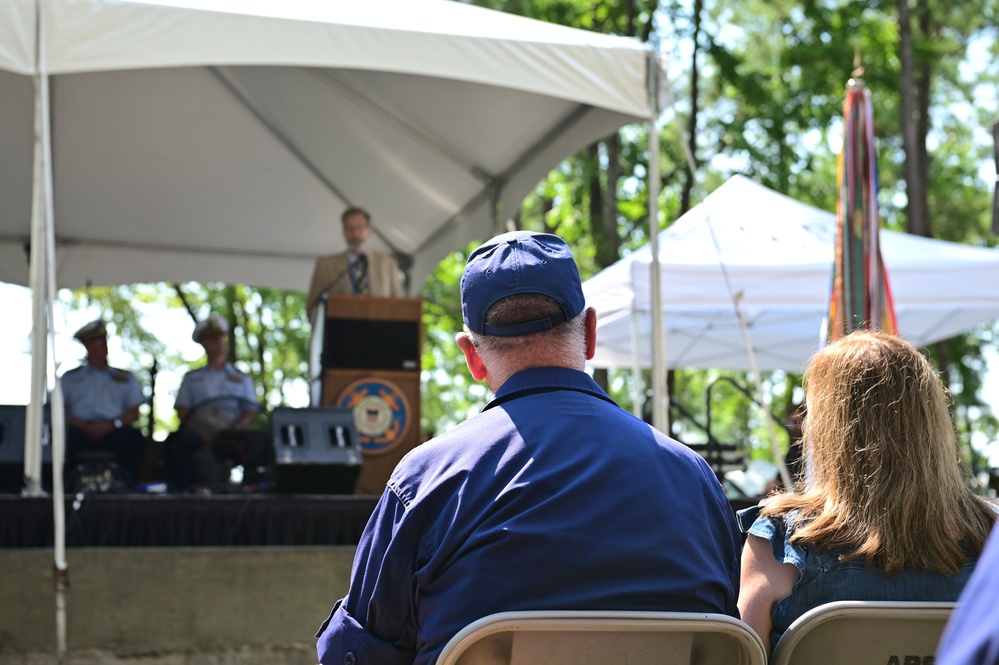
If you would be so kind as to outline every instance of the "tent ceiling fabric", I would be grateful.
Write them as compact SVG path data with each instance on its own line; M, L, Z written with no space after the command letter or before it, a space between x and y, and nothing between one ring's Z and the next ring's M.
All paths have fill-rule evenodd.
M733 177L659 235L668 367L750 370L749 356L733 303L734 293L747 323L759 369L799 372L817 348L830 287L836 217L774 192L742 176ZM882 230L882 250L894 294L901 336L916 345L925 345L965 332L999 317L999 251ZM647 245L583 283L588 305L595 307L598 317L597 349L593 364L598 367L632 367L632 321L638 326L638 363L650 367L650 251Z
M60 286L198 280L305 289L316 257L344 249L337 219L347 204L368 207L380 236L373 245L411 260L414 292L445 254L493 233L495 205L509 217L523 197L561 159L624 124L650 118L645 74L652 52L638 41L575 30L452 2L404 0L383 3L230 1L44 0L43 21L51 95L57 278ZM35 0L5 0L0 10L0 281L27 282L33 142Z

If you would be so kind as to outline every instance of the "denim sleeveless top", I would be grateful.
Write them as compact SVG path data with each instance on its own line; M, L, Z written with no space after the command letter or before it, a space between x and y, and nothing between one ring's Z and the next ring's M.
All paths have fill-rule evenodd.
M809 610L822 604L839 600L956 602L971 574L977 561L978 556L968 556L961 570L951 577L930 571L902 570L889 577L879 570L869 566L863 557L841 563L837 559L845 550L820 548L791 544L790 538L797 512L777 517L759 517L761 507L757 506L739 511L739 525L744 532L769 541L775 560L793 565L799 570L799 577L793 586L791 594L777 602L772 609L773 628L770 642L775 645L779 638L796 619Z

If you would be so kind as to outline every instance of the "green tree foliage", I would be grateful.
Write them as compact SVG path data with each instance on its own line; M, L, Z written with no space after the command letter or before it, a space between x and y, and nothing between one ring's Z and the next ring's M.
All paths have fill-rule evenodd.
M663 1L654 38L671 60L670 82L678 104L668 111L662 137L662 218L668 224L678 217L686 164L682 151L684 119L699 110L698 134L694 143L703 191L710 191L733 172L743 172L766 185L829 211L836 201L836 159L841 140L843 95L858 53L875 106L883 217L888 228L906 228L904 162L899 105L900 66L897 3L869 0L706 0L700 17L694 14L699 4L685 0ZM980 134L997 112L995 96L983 95L983 85L995 90L996 60L979 58L969 67L968 46L984 38L989 45L981 51L995 53L996 5L911 0L916 34L915 47L922 75L930 81L928 189L934 236L957 241L988 245L989 184L976 175L989 147ZM648 147L639 130L630 127L620 133L622 175L616 212L621 254L648 239L643 222L647 205L644 165ZM592 180L607 177L606 150L592 149L569 160L561 173L577 182L564 184L573 209L565 211L548 192L548 214L582 224L606 217L594 213ZM613 9L594 5L592 18L584 18L587 9L574 2L519 2L491 3L492 6L549 21L628 34L620 18L649 10L626 2ZM980 407L981 353L992 337L987 333L951 341L952 387L960 410L976 412L978 425L993 429L993 420ZM763 438L759 408L740 405L734 396L712 404L712 427L719 438L760 442ZM707 411L705 392L719 372L678 371L673 381L674 396L702 425ZM800 377L776 373L763 376L765 386L774 390L772 412L783 414L787 401L800 394ZM701 50L699 108L689 105L691 74L685 66ZM630 379L612 374L608 387L623 404L630 401ZM597 240L597 265L616 258L599 240L605 229L593 227L589 231ZM678 424L677 433L694 436L696 425Z
M884 225L900 231L908 226L901 97L902 73L897 0L481 0L472 3L568 26L635 37L655 43L669 62L668 78L675 104L664 112L661 134L659 223L670 224L691 204L736 172L821 209L834 210L836 201L836 157L840 148L844 91L858 53L874 101L881 182L880 203ZM996 243L988 231L992 184L979 173L992 145L986 131L999 113L999 39L999 0L974 3L940 0L907 0L912 20L914 71L925 92L926 188L932 236L984 246ZM648 241L648 133L643 125L632 125L580 151L553 170L525 200L513 223L521 228L557 232L573 245L584 279ZM189 284L182 288L198 317L217 310L236 324L232 348L240 366L253 375L268 406L286 402L305 385L307 330L300 293ZM436 434L478 411L488 398L485 387L471 380L453 337L461 328L458 288L463 262L475 243L445 259L424 285L423 418L423 429ZM999 425L980 399L985 350L996 348L996 330L989 328L948 342L945 359L962 429L995 438ZM163 363L180 362L140 329L141 311L152 304L180 308L178 294L168 286L90 290L88 297L105 303L142 366L155 354ZM747 443L753 455L769 455L762 410L723 380L710 390L711 431L719 441ZM677 370L671 380L674 399L693 419L677 421L673 433L693 441L704 441L709 387L723 375L749 386L749 375L737 372ZM801 399L800 376L774 372L761 377L773 413L783 415L788 403ZM609 371L607 387L622 406L632 408L632 376L628 370ZM699 188L692 188L684 147L690 126L697 130L692 142Z
M261 401L269 407L290 403L289 392L296 389L301 392L306 391L309 327L304 316L305 304L304 293L269 289L254 288L243 285L230 286L189 283L181 286L199 321L213 312L223 315L230 323L230 359L243 371L252 376Z
M93 287L81 290L60 292L60 301L70 310L85 310L95 312L95 318L100 317L113 325L124 351L133 358L133 364L126 369L133 371L141 371L152 366L153 359L168 356L171 352L164 343L146 330L142 324L142 316L161 302L159 290L156 285L128 285L117 287Z
M441 433L475 413L485 404L487 397L485 386L474 381L465 366L463 356L455 343L455 335L462 330L462 318L459 295L460 279L467 255L477 243L446 258L428 278L420 295L424 298L424 340L422 364L422 427L424 432L433 435Z
M713 170L742 172L771 187L826 210L835 209L836 155L839 149L843 92L858 53L874 101L881 176L880 202L886 226L900 230L906 227L904 164L899 106L900 65L897 3L869 1L711 0L705 4L710 17L701 39L709 57L704 61L705 92L698 148L709 180ZM986 232L990 186L976 175L988 145L981 140L981 129L996 112L996 95L983 94L983 85L995 90L996 60L978 58L969 66L968 46L984 38L995 50L995 3L973 9L969 3L912 2L918 70L929 83L928 192L934 236L974 244L990 244L994 241ZM980 408L981 353L991 333L952 340L949 367L959 412L976 414L975 427L994 433L994 421ZM690 3L670 4L673 34L684 39ZM757 438L750 420L734 419L729 436ZM677 393L682 400L686 385L700 385L678 372ZM678 98L683 100L685 75L671 77ZM778 385L780 376L764 376L765 384ZM988 112L980 109L982 99L987 99ZM690 112L678 103L680 113Z
M304 405L303 400L307 392L307 357L309 326L303 315L305 295L301 292L254 288L242 285L228 285L188 283L183 285L152 284L115 287L95 287L61 294L61 301L71 309L94 309L114 324L125 350L135 360L128 369L138 372L148 389L151 370L155 361L158 372L172 372L178 376L204 362L203 356L190 365L182 355L144 327L143 317L155 315L156 310L187 308L191 316L190 327L184 329L184 335L194 328L195 320L202 320L214 311L229 321L230 361L239 369L252 377L262 404L268 409L284 404ZM172 410L173 396L157 394L156 416L160 435L175 428L178 424Z

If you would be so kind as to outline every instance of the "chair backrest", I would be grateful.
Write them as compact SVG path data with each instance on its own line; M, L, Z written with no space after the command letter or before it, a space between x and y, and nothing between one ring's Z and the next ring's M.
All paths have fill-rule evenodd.
M839 601L818 606L798 618L780 638L770 661L772 665L932 665L936 649L946 624L955 607L956 603Z
M662 612L589 611L523 611L494 614L470 623L447 643L436 665L561 665L623 663L635 665L765 665L766 658L760 638L747 624L728 616L717 614Z

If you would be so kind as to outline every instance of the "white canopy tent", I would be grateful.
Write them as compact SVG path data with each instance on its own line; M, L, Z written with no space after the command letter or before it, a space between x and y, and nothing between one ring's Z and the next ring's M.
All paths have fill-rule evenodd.
M801 371L811 354L817 351L830 288L836 216L788 198L742 176L733 177L659 235L661 288L668 367L752 369L738 314L744 318L759 370ZM954 336L999 317L999 251L924 238L885 230L881 235L881 246L893 290L901 337L916 345L925 345ZM593 364L598 367L650 367L650 248L646 246L591 278L583 285L588 305L595 307L598 317L597 349Z
M634 40L576 30L457 3L432 0L397 0L380 3L242 0L4 0L0 10L0 281L32 285L37 295L57 286L198 280L304 289L317 256L344 249L336 218L348 204L369 207L380 237L375 247L392 251L409 270L414 291L445 254L494 232L544 174L566 156L626 123L657 116L658 57L646 46ZM35 214L34 264L38 275L29 279L28 246ZM45 329L45 313L35 307L36 328ZM47 256L55 278L44 280Z
M453 2L414 0L363 3L350 0L3 0L0 11L0 282L28 283L27 247L32 204L33 118L36 106L32 78L42 70L49 77L56 274L58 286L197 280L305 289L315 257L343 249L337 223L339 212L352 203L370 208L380 236L379 248L393 251L410 268L414 292L446 253L492 233L497 222L513 215L524 195L562 158L629 122L653 117L649 87L658 62L649 48L635 40L580 31Z
M42 411L56 286L197 280L304 289L316 257L343 249L336 219L347 205L361 204L371 210L379 236L376 248L394 252L416 288L447 253L493 233L548 170L566 156L627 123L658 118L659 59L649 47L634 40L579 31L453 2L404 0L364 3L353 0L3 0L0 4L0 281L31 285L33 294L32 383L27 422L25 470L29 493L40 493ZM65 571L61 484L54 483L56 570ZM61 470L61 398L57 388L52 402L53 469ZM58 612L59 657L65 654L65 620ZM652 142L651 182L657 182L658 146Z

